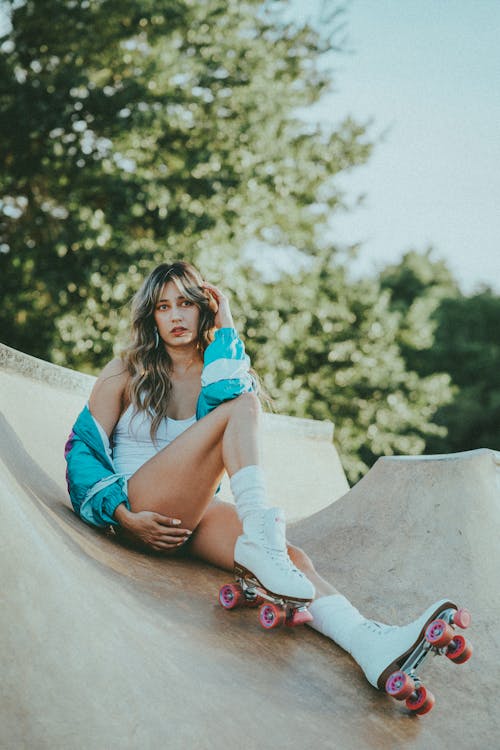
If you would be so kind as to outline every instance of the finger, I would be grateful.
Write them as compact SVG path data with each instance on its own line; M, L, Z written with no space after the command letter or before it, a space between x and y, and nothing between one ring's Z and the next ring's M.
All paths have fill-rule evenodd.
M189 530L171 529L167 532L163 527L161 533L155 535L155 538L163 540L163 539L170 538L175 539L188 538L191 536L191 532Z
M167 543L168 542L157 541L150 546L157 551L163 551L176 549L182 546L183 542Z
M176 518L167 517L159 514L154 514L154 520L159 524L163 526L178 526L181 524L181 520Z
M155 542L156 543L160 544L174 547L175 546L181 546L188 541L188 536L183 538L164 538Z
M178 538L189 538L192 534L191 530L187 529L179 529L175 527L166 527L165 525L161 525L156 528L156 533L153 531L154 538L159 539L163 539L167 537Z
M201 285L210 292L216 297L221 296L222 292L216 287L213 285L206 282L205 282Z

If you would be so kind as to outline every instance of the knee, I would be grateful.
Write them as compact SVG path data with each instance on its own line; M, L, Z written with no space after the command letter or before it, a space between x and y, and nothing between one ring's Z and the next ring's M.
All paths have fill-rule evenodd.
M316 572L312 561L308 555L300 548L296 547L292 545L288 545L288 553L290 558L295 566L300 570L305 573L311 573Z
M244 411L246 415L258 418L261 412L261 405L258 396L253 392L247 392L238 396L231 402L234 409Z

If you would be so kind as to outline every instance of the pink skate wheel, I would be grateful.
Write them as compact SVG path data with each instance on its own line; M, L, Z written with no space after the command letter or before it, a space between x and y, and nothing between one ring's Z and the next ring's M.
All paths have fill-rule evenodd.
M273 603L269 603L261 606L259 614L260 625L266 629L272 629L280 626L285 622L286 614L284 608Z
M404 700L410 696L415 690L415 685L413 679L408 674L403 671L398 671L391 674L386 682L385 689L388 695L389 695L397 700Z
M313 620L313 616L311 614L308 610L294 610L290 617L286 618L285 625L289 627L293 627L304 624Z
M429 624L425 633L425 637L428 643L437 648L444 647L453 639L454 633L453 629L445 620L437 619Z
M453 623L459 627L463 629L467 629L470 625L471 621L471 615L469 611L465 608L461 608L454 613L453 618Z
M415 691L406 701L406 705L409 710L418 715L423 715L431 711L435 703L435 699L432 693L426 689L422 684Z
M237 607L244 601L244 595L241 587L237 584L226 584L219 590L219 601L222 607L229 610Z
M455 635L453 639L448 646L446 654L447 657L456 664L460 664L464 663L470 659L472 655L472 646L462 635Z

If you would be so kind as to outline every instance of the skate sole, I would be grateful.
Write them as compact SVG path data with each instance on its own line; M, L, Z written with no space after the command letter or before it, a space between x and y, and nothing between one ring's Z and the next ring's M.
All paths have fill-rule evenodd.
M288 597L282 594L278 594L272 591L261 583L254 573L250 571L240 564L235 562L234 565L234 575L237 580L240 578L244 580L248 585L252 587L254 586L262 592L269 595L274 600L293 605L297 604L301 606L310 604L312 600L309 598Z
M413 652L424 639L426 630L429 624L446 610L451 609L457 610L457 606L453 602L445 601L437 607L428 617L423 625L421 630L411 646L391 663L381 674L377 681L377 687L381 690L385 690L385 685L388 678L392 673L398 671Z

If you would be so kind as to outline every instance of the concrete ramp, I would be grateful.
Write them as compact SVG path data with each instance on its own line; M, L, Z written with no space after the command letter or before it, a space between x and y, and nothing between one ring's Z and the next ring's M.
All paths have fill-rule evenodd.
M37 359L0 344L0 408L28 452L64 490L65 483L64 443L79 412L86 401L95 381L94 377L69 370ZM318 511L345 494L349 486L333 441L334 427L332 423L265 413L263 417L263 461L267 472L269 497L285 509L288 521L293 522ZM228 479L224 477L220 498L232 502Z
M449 594L474 612L470 637L475 649L473 660L458 668L443 658L432 661L424 673L437 699L435 710L425 718L409 717L403 707L371 688L346 653L308 628L263 632L253 610L223 611L217 603L218 587L228 579L225 573L194 561L168 560L131 551L81 523L70 510L64 488L61 453L66 434L92 381L86 377L37 362L4 347L1 351L0 498L2 595L1 618L2 665L0 747L10 750L146 750L160 747L212 749L237 745L246 750L279 746L333 748L460 748L496 746L500 730L496 703L498 651L500 503L497 482L498 454L487 450L431 459L383 459L345 496L301 520L290 529L290 536L308 550L318 565L366 614L398 622L416 614L432 599Z

